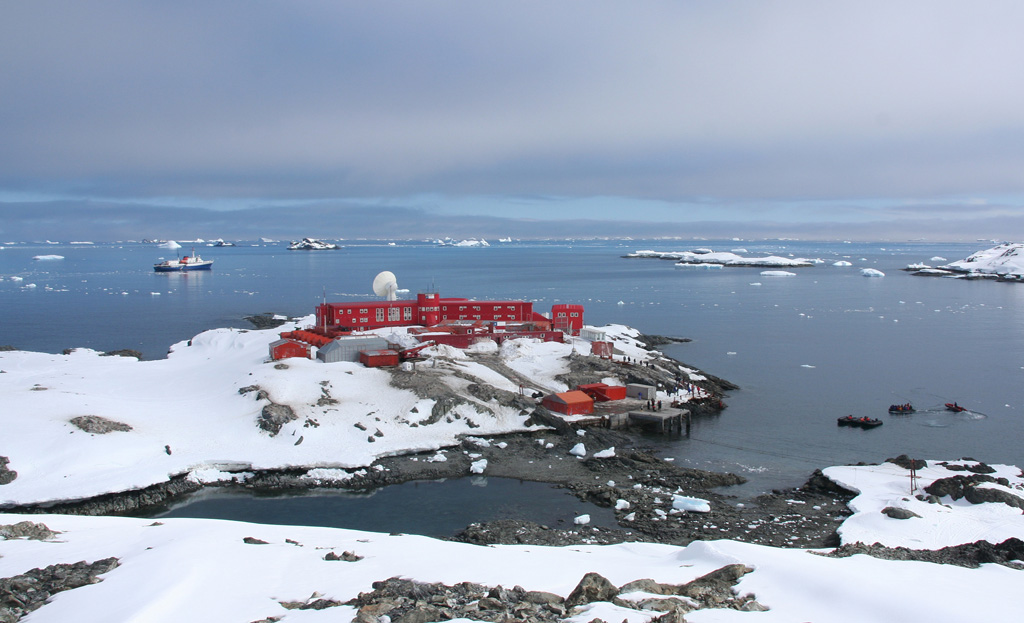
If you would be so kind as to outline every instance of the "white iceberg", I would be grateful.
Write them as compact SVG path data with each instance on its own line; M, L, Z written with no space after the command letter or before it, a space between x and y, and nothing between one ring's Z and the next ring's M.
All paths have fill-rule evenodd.
M787 277L796 276L796 274L788 271L774 270L767 270L760 273L761 276L776 277Z
M705 513L711 511L710 503L706 500L699 498L676 495L673 498L672 507L677 510L689 512L698 512Z
M885 275L883 272L876 269L869 268L865 268L860 271L862 276L869 277L884 277Z

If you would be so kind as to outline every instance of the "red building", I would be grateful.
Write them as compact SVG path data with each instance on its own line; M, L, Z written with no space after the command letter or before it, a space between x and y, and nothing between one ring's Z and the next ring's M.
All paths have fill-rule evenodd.
M419 293L416 300L370 301L343 303L326 303L316 306L316 326L323 330L348 330L363 331L392 326L408 326L413 325L430 326L455 322L494 322L533 323L544 329L555 329L577 334L583 325L583 307L579 305L553 305L550 319L534 311L532 302L522 301L480 301L461 298L442 298L436 293Z
M560 413L566 415L581 415L592 414L594 410L594 400L584 392L577 390L547 395L543 398L542 402L543 406L553 412Z
M307 358L311 358L311 344L292 339L280 339L273 342L269 345L269 353L272 360L278 360L292 357Z

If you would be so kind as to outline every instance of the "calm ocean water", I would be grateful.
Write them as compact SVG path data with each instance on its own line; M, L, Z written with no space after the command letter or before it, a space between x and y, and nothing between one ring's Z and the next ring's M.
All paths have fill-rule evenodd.
M583 302L588 324L623 323L648 333L692 338L692 342L664 347L668 355L739 384L722 415L695 420L692 438L669 441L653 436L649 441L681 464L740 473L751 480L741 494L800 484L816 468L839 463L880 460L900 454L936 458L971 456L984 461L1024 465L1024 285L914 277L898 269L914 262L939 263L931 258L960 259L990 244L880 243L830 243L783 241L650 241L494 242L487 248L442 247L427 243L342 242L342 250L325 252L287 252L285 244L239 243L237 247L196 247L199 254L216 262L210 273L156 274L151 264L176 254L147 244L0 244L0 344L55 353L69 347L140 350L147 358L162 358L170 345L211 327L249 327L243 316L267 311L294 316L309 314L325 293L332 300L371 298L370 284L377 271L392 270L409 293L435 288L444 296L529 299L543 312L554 302ZM685 250L700 246L720 251L743 248L750 254L822 258L826 264L793 270L795 277L766 277L757 267L710 270L674 269L673 262L619 257L636 249ZM869 431L836 427L835 418L850 413L882 418L885 426ZM910 416L888 416L888 404L910 402L924 411ZM961 415L943 411L942 403L954 400L972 410ZM882 270L886 278L861 277L863 266ZM830 265L841 258L854 264L846 269ZM32 260L38 255L62 255L60 260Z

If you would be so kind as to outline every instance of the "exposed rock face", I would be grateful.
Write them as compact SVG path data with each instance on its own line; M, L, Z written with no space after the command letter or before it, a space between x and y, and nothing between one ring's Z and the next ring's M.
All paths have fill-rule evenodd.
M1024 499L1007 491L991 488L974 486L967 488L964 492L964 498L973 504L978 504L987 502L1002 503L1024 510Z
M51 530L44 524L27 521L23 521L15 524L0 525L0 538L6 539L21 538L44 541L60 533Z
M71 419L70 422L78 428L88 433L95 434L105 434L116 431L123 432L127 432L133 430L130 425L112 420L99 416L79 416Z
M244 319L250 322L255 328L260 330L265 329L270 329L275 328L287 322L287 319L280 317L273 313L267 312L250 316L246 316Z
M263 407L261 414L257 421L257 425L272 436L276 436L280 431L284 424L299 418L289 406L272 403Z
M105 352L100 356L113 356L130 357L135 358L139 360L143 359L142 353L138 351L130 349L121 349L112 351Z
M98 576L108 572L120 565L116 558L111 557L90 563L83 561L72 564L55 564L42 569L37 568L20 575L0 579L0 623L14 623L27 614L41 607L53 594L102 581Z
M619 593L618 589L608 580L599 574L591 572L586 574L565 601L567 607L573 607L594 602L611 602Z
M0 456L0 485L4 485L14 481L17 477L17 472L8 468L9 460L6 456Z
M998 479L984 474L972 474L968 476L962 476L958 475L947 478L939 479L924 488L927 493L941 497L950 496L954 501L965 496L967 490L975 488L979 483L986 482L990 482L1008 486L1009 482L1005 479L1001 478Z
M702 608L727 608L746 611L763 611L768 609L756 601L753 595L735 596L733 587L740 577L753 570L742 565L729 565L684 585L659 584L651 580L637 580L617 588L598 573L587 573L568 598L542 591L527 591L521 587L506 588L501 586L491 587L465 582L451 586L423 583L397 578L374 582L372 592L364 593L344 604L357 608L356 623L378 623L386 617L393 623L422 623L460 618L493 622L520 621L527 623L554 623L572 615L575 608L597 602L611 602L621 607L644 611L649 615L652 609L665 613L657 621L684 623L683 613ZM639 601L622 599L621 594L643 591L666 597Z
M919 561L973 568L988 563L1000 564L1020 569L1024 567L1018 561L1024 561L1024 542L1015 537L998 544L993 544L986 541L978 541L974 543L945 547L938 550L915 550L903 547L890 548L879 544L867 545L861 543L847 544L823 555L840 558L861 554L866 554L880 559Z
M926 461L919 459L911 459L907 454L903 454L897 457L886 459L886 462L892 463L906 469L923 469L928 466Z

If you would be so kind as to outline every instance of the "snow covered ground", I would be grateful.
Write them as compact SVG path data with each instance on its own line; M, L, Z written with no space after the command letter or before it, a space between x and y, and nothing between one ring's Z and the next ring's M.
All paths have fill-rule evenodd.
M617 586L643 578L680 585L730 563L752 567L735 588L739 594L753 593L767 612L743 612L719 607L686 613L689 622L1002 621L1017 617L1024 571L990 563L974 569L920 562L882 560L863 555L831 559L811 550L774 548L731 541L695 542L686 547L632 543L603 546L474 546L420 537L323 528L262 525L228 521L0 514L0 526L26 521L41 522L60 533L47 541L0 537L0 579L51 565L116 557L120 563L97 583L59 593L24 620L36 623L75 621L252 621L269 619L287 622L352 620L356 609L342 604L322 610L287 609L281 602L305 602L314 594L343 603L372 588L372 583L396 576L424 582L472 582L568 595L587 572L598 572ZM430 414L433 402L389 385L387 372L346 363L328 364L305 360L268 361L267 347L288 325L270 331L212 330L174 346L166 360L140 361L81 349L65 355L13 351L0 353L0 450L18 477L0 487L0 504L20 504L87 497L166 481L171 475L187 473L203 482L231 476L219 470L230 463L255 469L297 465L319 468L315 475L368 465L379 455L444 447L467 433L480 436L523 429L523 415L495 404L463 405L461 416L414 428ZM994 543L1024 535L1022 509L999 502L975 504L946 497L928 502L911 494L908 469L889 464L826 468L825 476L860 494L849 504L855 513L838 528L843 541L932 549L984 539ZM553 386L573 345L520 341L474 347L542 385ZM459 351L437 346L428 352L437 363L502 389L517 385ZM568 613L565 620L646 623L662 613L597 602ZM263 405L251 387L260 386L275 403L290 405L299 417L273 436L255 426ZM996 465L984 487L1024 499L1024 479L1018 467ZM918 492L938 479L968 474L973 461L931 462L918 472ZM602 328L626 357L647 358L634 329L617 325ZM71 424L69 419L90 414L131 426L131 430L90 435ZM359 559L351 562L324 560L325 554L347 552ZM881 510L900 508L917 515L895 520ZM251 536L267 544L244 543Z
M18 351L0 352L0 430L4 431L0 453L19 477L0 488L0 505L18 505L79 498L146 487L189 472L206 481L233 476L217 470L228 464L235 470L292 467L327 468L358 468L370 465L377 457L457 445L462 435L489 435L527 430L519 408L483 402L463 391L471 374L478 382L509 391L518 391L519 383L471 360L466 353L442 345L421 352L432 359L418 364L452 370L443 380L467 400L447 417L425 426L435 402L390 385L390 372L347 362L331 363L296 358L270 362L267 347L284 331L311 323L311 316L273 330L212 329L173 346L166 360L144 361L79 349L65 355ZM574 345L523 339L505 342L499 350L493 341L475 345L471 351L497 354L506 366L535 381L537 386L559 392L568 388L553 377L563 372ZM256 426L267 399L261 399L257 386L275 404L290 406L297 417L273 436ZM651 356L635 338L639 332L619 324L602 328L623 354L639 361ZM72 418L95 416L130 426L131 430L90 435L71 423ZM589 342L576 339L576 351L589 355ZM404 339L393 328L380 331L396 341Z
M47 541L16 539L0 541L0 578L48 565L117 557L121 565L104 575L99 583L60 593L28 618L34 623L77 621L252 621L275 617L284 622L352 620L357 610L345 604L321 610L288 610L281 602L306 602L313 594L342 603L372 589L371 583L393 577L452 585L463 582L549 592L566 598L585 574L596 571L618 587L643 577L670 584L683 584L730 563L752 568L733 589L740 595L752 593L767 612L745 612L723 608L702 609L685 614L690 623L753 621L769 622L1006 621L1016 618L1024 571L990 563L974 569L922 562L881 560L862 554L844 558L824 557L820 550L784 549L727 541L695 542L686 547L634 543L600 546L476 546L407 535L393 535L324 528L262 525L225 521L186 519L153 520L52 515L0 515L0 525L24 521L40 522L61 533ZM851 504L857 512L841 526L842 539L932 548L980 539L1024 534L1024 517L1004 504L926 503L909 496L908 470L887 463L880 466L834 467L824 470L828 477L862 492ZM599 617L605 621L645 623L661 615L663 610L635 610L606 602L594 602L569 612L564 620L583 623ZM932 462L919 472L921 486L961 472ZM1020 469L996 465L994 476L1007 478L1017 496L1024 487ZM878 510L895 502L923 517L893 520ZM351 562L323 560L327 553L352 552L358 560ZM267 544L245 544L246 536Z

